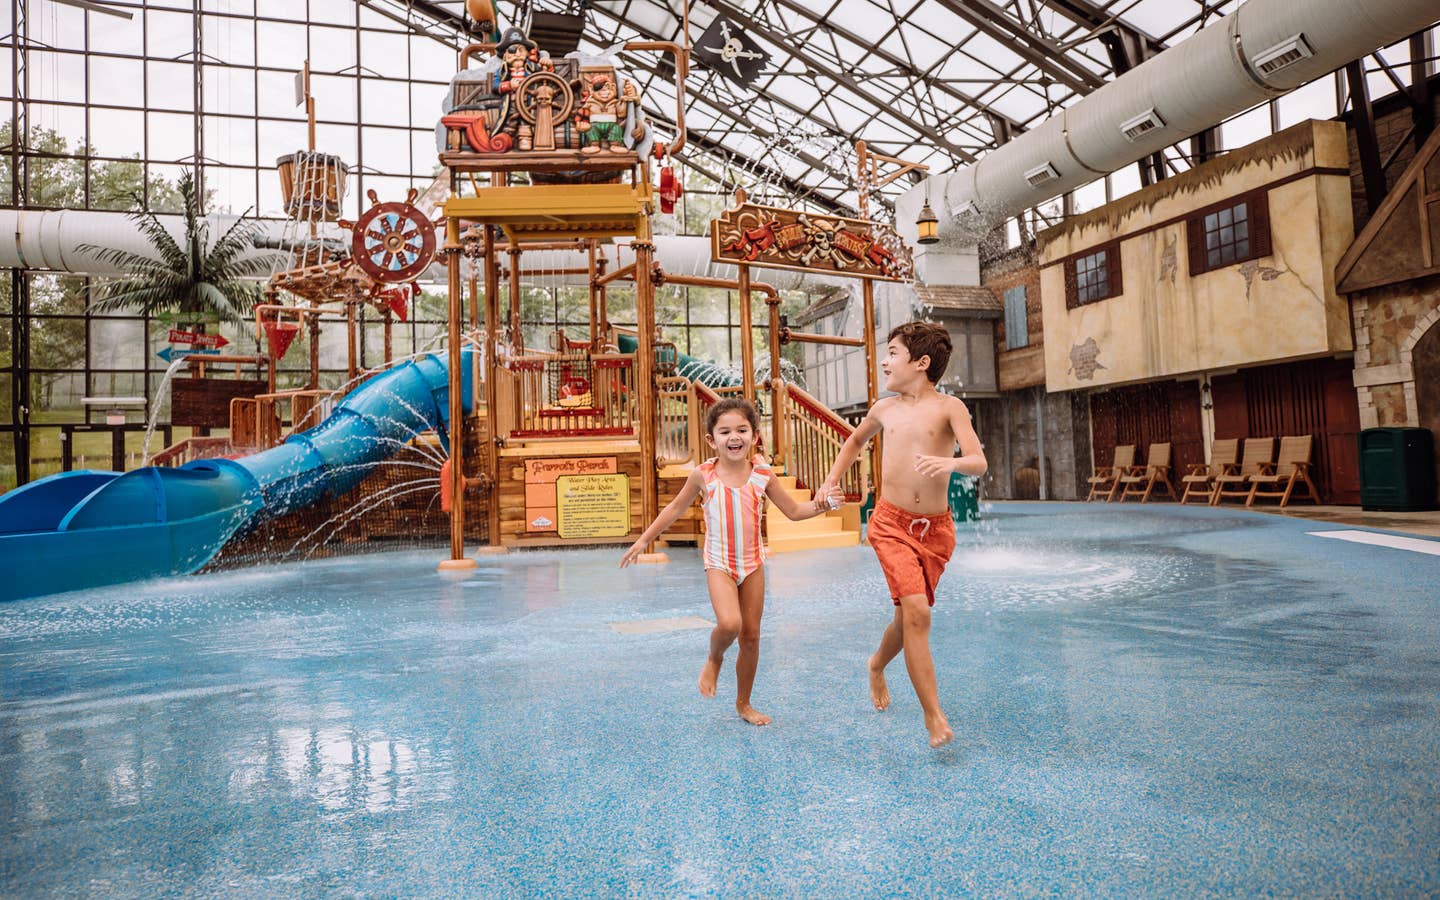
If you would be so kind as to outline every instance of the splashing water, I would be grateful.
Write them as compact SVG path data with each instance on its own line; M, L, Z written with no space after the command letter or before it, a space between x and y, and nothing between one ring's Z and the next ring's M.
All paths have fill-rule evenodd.
M142 448L141 467L149 464L151 440L157 423L161 403L169 383L181 367L186 367L190 364L187 357L183 356L171 361L152 399Z

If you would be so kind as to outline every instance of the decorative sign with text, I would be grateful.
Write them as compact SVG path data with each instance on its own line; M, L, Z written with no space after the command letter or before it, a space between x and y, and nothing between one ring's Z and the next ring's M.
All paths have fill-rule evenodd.
M727 211L711 223L712 259L717 262L746 263L759 267L787 269L883 280L905 280L914 273L911 251L890 226L865 220L818 214L746 203Z
M583 458L532 458L524 461L526 531L532 533L558 532L557 480L569 476L614 475L618 470L616 457L587 457ZM628 492L626 498L628 509Z
M624 537L631 532L629 476L624 474L562 475L556 482L557 504L557 529L560 537L567 539L586 539Z

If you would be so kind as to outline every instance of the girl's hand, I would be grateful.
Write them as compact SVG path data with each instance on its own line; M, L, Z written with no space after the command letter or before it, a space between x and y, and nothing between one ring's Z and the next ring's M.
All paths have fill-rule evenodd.
M843 496L837 487L828 483L821 486L815 495L813 502L818 513L823 514L829 511L833 508L837 509L843 505ZM828 501L833 497L839 500L838 506L832 507Z
M942 475L947 475L955 471L955 459L951 457L928 456L917 454L914 467L917 472L928 477L934 477Z
M643 550L644 545L639 541L631 545L622 556L619 564L619 568L624 568L634 563Z

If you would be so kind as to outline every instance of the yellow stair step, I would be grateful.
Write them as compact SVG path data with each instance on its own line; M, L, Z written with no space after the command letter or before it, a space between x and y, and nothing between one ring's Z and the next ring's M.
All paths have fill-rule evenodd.
M797 522L786 519L782 513L769 517L767 526L771 535L822 534L835 533L844 530L842 521L825 517L818 517Z
M772 554L805 550L859 546L859 536L856 532L840 531L834 533L771 538L768 544Z

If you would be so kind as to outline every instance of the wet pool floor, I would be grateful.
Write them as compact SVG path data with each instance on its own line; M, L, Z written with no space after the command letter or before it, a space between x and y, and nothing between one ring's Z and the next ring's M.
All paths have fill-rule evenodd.
M616 571L611 551L534 552L487 559L469 582L439 581L433 553L387 554L163 581L0 605L0 894L7 896L539 895L740 896L1001 895L1436 894L1440 879L1440 555L1308 535L1344 527L1208 508L998 504L980 527L966 529L938 596L932 637L942 701L959 736L949 749L929 750L902 664L891 667L894 707L880 715L869 706L863 664L892 610L868 548L783 555L772 560L756 704L777 722L760 730L735 719L730 666L713 702L695 693L710 612L694 550L673 549L671 565Z

